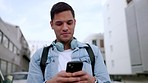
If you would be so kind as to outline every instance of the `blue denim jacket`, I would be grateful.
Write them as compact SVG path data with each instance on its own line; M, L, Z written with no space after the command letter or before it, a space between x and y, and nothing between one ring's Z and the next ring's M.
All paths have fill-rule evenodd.
M27 81L27 83L44 83L48 80L50 79L58 73L58 51L55 46L54 46L49 49L48 58L46 64L45 74L44 78L45 76L45 81L43 80L43 76L42 72L40 68L40 61L43 49L43 48L40 49L35 52L31 59L31 61L29 65L29 71ZM96 63L95 61L94 73L96 78L98 82L99 83L110 83L110 78L105 65L100 51L98 47L93 45L91 45L91 47L95 55L95 59ZM88 54L85 48L87 45L83 43L79 42L78 43L78 47L75 49L74 50L71 56L73 61L77 60L75 61L83 61L83 70L90 74L91 76L92 74L91 62Z

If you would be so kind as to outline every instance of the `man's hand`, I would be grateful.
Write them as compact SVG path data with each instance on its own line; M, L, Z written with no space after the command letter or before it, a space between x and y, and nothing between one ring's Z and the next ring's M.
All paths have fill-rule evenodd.
M83 71L80 71L72 73L67 73L66 71L62 71L60 72L55 76L51 79L46 82L47 83L94 83L95 82L95 78L87 73Z
M79 71L77 72L72 73L72 77L78 77L80 80L76 82L73 83L94 83L96 79L94 79L96 78L90 75L86 72L82 71Z
M60 72L55 76L51 79L46 82L47 83L64 83L75 82L80 81L80 78L78 77L72 77L72 73L67 73L66 71L62 71Z

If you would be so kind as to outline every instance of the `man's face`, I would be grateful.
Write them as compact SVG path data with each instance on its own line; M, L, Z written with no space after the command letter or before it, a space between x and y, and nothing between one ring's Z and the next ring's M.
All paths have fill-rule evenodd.
M73 37L75 25L76 22L75 19L74 19L72 14L71 11L64 11L62 12L61 12L57 14L55 14L53 20L50 22L51 26L55 33L57 38L57 41L64 42L69 42Z

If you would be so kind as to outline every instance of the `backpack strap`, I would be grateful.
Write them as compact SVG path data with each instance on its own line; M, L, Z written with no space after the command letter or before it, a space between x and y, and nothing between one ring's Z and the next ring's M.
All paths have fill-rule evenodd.
M92 70L93 76L95 76L94 73L94 71L95 59L94 53L91 47L88 43L85 43L89 46L87 47L86 48L86 49L89 55L91 62Z
M44 76L46 64L47 59L48 55L49 48L53 47L52 46L51 44L50 46L44 47L43 50L40 63L41 70L43 75L43 79L45 80Z

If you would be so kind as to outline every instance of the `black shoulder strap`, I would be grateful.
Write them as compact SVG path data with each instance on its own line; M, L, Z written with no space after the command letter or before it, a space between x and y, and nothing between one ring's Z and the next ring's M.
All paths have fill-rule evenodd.
M94 53L92 49L88 43L85 43L89 46L87 47L86 48L86 49L89 55L91 61L92 71L94 77L95 75L94 74L94 70L95 58Z
M45 81L44 76L44 75L46 64L48 53L49 48L53 46L51 44L50 46L44 47L43 50L40 63L41 71L42 69L43 78Z

